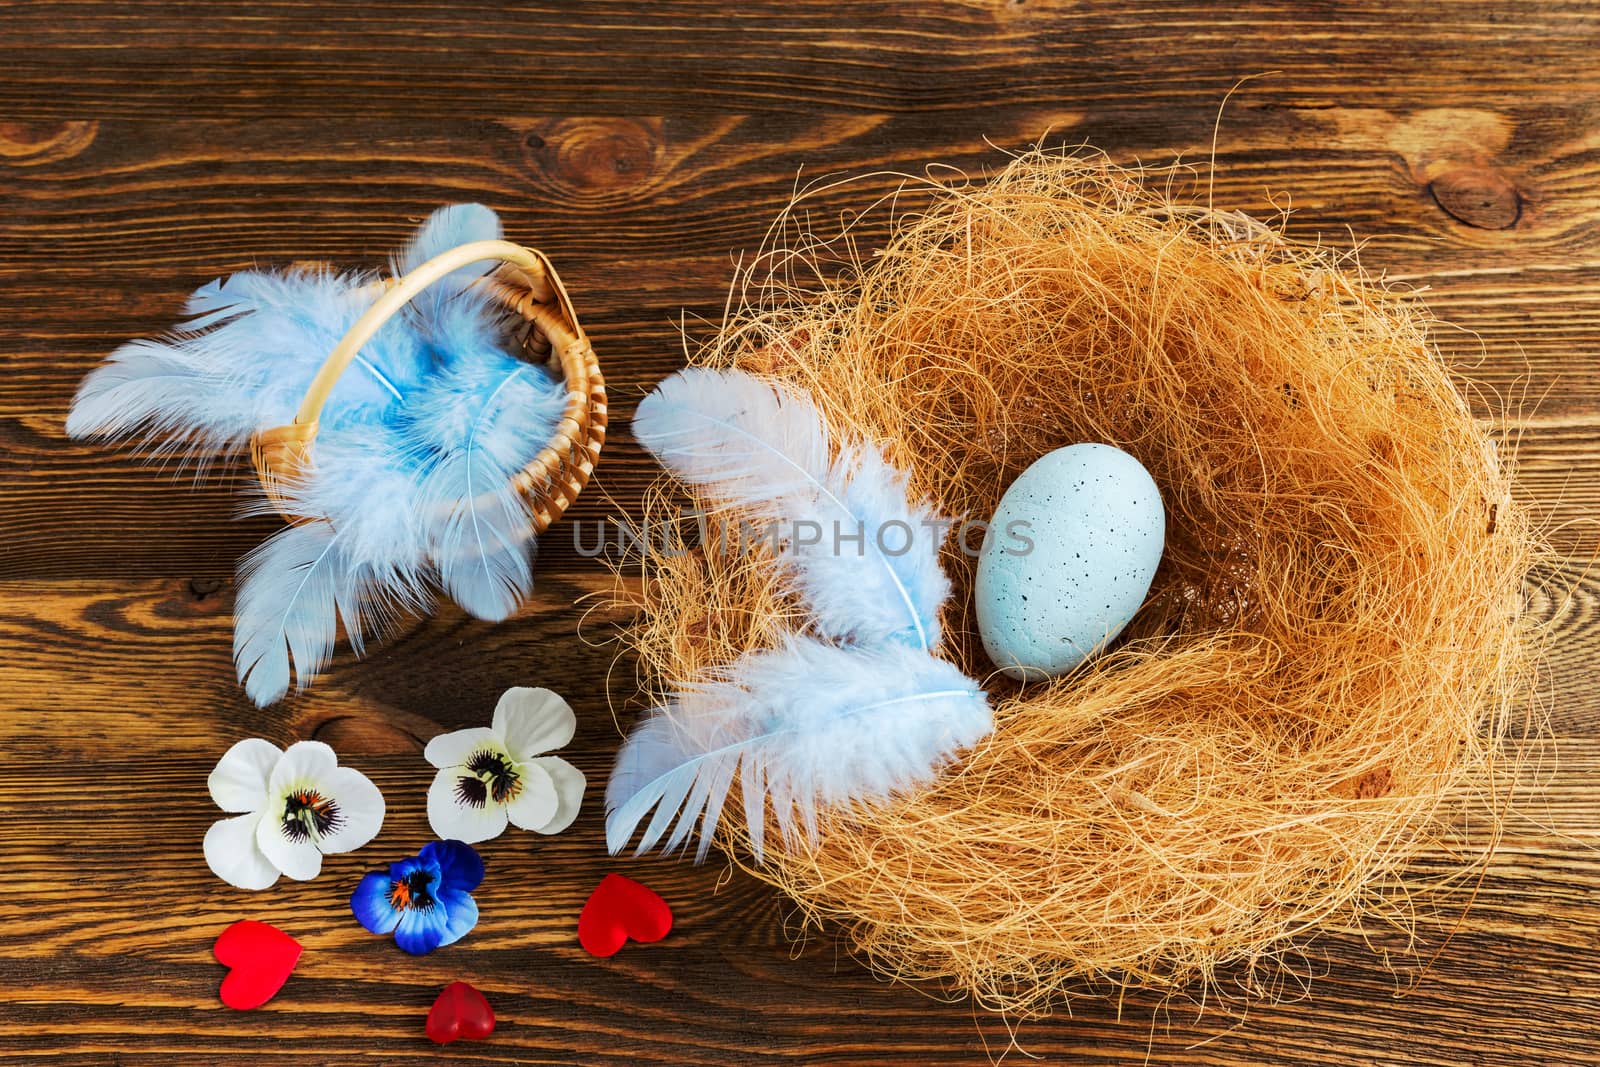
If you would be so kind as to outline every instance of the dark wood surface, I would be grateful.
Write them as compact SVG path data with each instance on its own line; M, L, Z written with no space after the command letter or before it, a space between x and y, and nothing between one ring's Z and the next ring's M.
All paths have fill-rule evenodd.
M1134 995L1014 1026L1020 1046L1046 1063L1534 1065L1600 1062L1600 666L1600 582L1588 570L1600 497L1600 18L1589 3L1067 3L1033 0L564 4L0 2L0 932L0 1062L81 1065L540 1063L984 1064L1011 1044L1006 1022L871 978L827 930L791 946L792 915L777 895L716 863L612 862L603 849L598 794L632 696L632 665L614 661L618 612L603 605L610 578L559 530L545 539L538 598L516 621L493 628L448 610L335 667L309 694L257 711L236 687L229 655L234 561L273 527L232 517L242 467L175 482L133 455L64 439L62 419L77 380L121 340L165 328L193 286L244 266L308 259L373 264L437 203L478 198L502 212L510 235L548 251L575 292L612 384L617 433L575 516L588 523L633 506L653 469L624 431L634 401L681 361L678 317L720 315L735 254L752 249L799 179L950 163L978 172L1032 142L1097 145L1119 161L1207 163L1221 98L1240 77L1276 70L1233 96L1216 138L1215 203L1265 215L1291 206L1290 233L1361 251L1366 266L1429 293L1443 350L1484 394L1480 406L1517 445L1524 494L1572 561L1533 602L1555 624L1546 697L1555 757L1521 804L1468 916L1425 974L1391 972L1366 943L1333 933L1315 942L1295 970L1314 976L1304 996L1243 1012ZM424 739L486 718L499 691L539 683L568 694L582 716L575 756L596 786L576 827L553 840L512 833L488 845L482 923L461 945L415 960L357 928L343 901L358 874L426 842ZM327 739L384 788L391 814L375 845L329 862L319 880L246 895L210 876L198 843L214 816L204 777L228 743L247 736ZM293 979L265 1009L237 1014L219 1006L211 940L243 916L279 923L308 949ZM575 916L599 876L619 867L661 890L678 915L670 940L597 962L575 944ZM422 1017L439 986L461 977L487 991L502 1022L490 1042L437 1049L422 1037ZM872 181L835 206L863 206Z

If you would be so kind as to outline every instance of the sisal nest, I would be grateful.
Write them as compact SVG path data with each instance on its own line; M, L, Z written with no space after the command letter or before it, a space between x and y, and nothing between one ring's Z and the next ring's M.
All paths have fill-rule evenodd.
M1137 456L1156 479L1167 507L1166 553L1144 607L1112 649L1056 681L1021 687L996 675L975 634L972 556L947 543L943 561L955 585L941 653L987 684L996 713L994 734L924 790L887 805L832 812L815 844L767 836L767 862L751 872L790 894L807 920L838 925L869 964L894 978L935 979L995 1010L1037 1014L1064 996L1148 986L1171 992L1232 978L1243 996L1274 995L1268 972L1325 929L1407 928L1430 889L1470 884L1488 855L1512 776L1504 738L1532 677L1519 589L1540 548L1494 448L1429 341L1425 312L1364 277L1352 258L1294 244L1248 217L1176 204L1145 177L1095 160L1033 153L978 186L903 186L895 204L926 196L920 212L896 216L886 247L862 260L849 233L828 243L805 234L792 207L735 293L744 297L693 362L763 373L807 388L832 425L876 441L948 515L987 520L1007 485L1041 454L1078 441L1112 442ZM657 694L807 625L763 556L707 546L685 556L646 548L647 609L631 637ZM1470 799L1490 818L1463 837L1459 816ZM1425 871L1408 861L1445 843L1448 860ZM676 504L664 488L647 505L654 522ZM744 855L742 826L722 831L730 853Z

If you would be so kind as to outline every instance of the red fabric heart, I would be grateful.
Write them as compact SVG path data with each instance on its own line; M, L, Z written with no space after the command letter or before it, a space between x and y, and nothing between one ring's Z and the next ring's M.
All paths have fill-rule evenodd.
M590 953L599 957L611 957L631 938L642 943L657 942L671 930L672 914L667 904L659 895L636 881L616 873L609 873L599 884L587 901L580 915L578 929L580 943Z
M296 965L303 949L297 941L274 926L253 920L241 920L228 927L216 940L213 951L218 962L231 969L221 983L220 996L224 1005L237 1010L254 1009L270 1000L284 984Z
M494 1012L482 993L466 982L456 981L446 986L436 999L426 1018L426 1033L434 1043L445 1044L459 1039L478 1040L486 1038L495 1028Z

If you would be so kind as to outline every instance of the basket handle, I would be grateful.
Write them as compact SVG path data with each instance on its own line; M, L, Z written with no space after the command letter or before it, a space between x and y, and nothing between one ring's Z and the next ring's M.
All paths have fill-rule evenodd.
M398 279L361 315L330 353L311 382L293 420L294 425L315 426L332 389L360 350L396 312L431 284L465 266L481 261L498 260L519 269L515 282L526 287L534 303L545 303L557 298L570 326L582 336L566 293L547 258L539 252L505 240L482 240L457 246L430 259Z

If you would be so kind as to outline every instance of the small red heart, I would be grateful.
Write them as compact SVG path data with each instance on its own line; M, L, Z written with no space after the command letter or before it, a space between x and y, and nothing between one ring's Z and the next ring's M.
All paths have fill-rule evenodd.
M221 983L220 996L224 1005L237 1010L254 1009L270 1000L284 984L296 965L303 949L297 941L274 926L253 920L241 920L228 927L216 940L213 951L218 962L231 969Z
M609 873L599 884L587 901L580 915L578 929L580 942L587 951L598 957L609 957L615 954L629 938L642 943L657 942L671 930L672 914L666 902L657 894L640 883L616 873Z
M457 981L446 986L436 999L426 1018L426 1033L434 1043L445 1044L459 1039L478 1040L486 1038L495 1028L495 1018L493 1010L481 992L467 982Z

